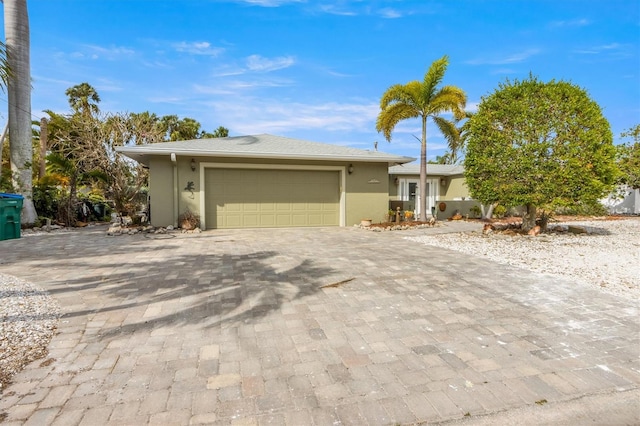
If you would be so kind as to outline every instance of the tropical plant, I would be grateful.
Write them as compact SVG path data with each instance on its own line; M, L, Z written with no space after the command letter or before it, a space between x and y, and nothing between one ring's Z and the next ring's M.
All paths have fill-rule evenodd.
M621 137L631 137L634 141L617 146L617 161L620 172L619 183L627 186L633 189L640 189L640 123L632 128L629 129L621 134Z
M481 208L477 205L473 205L470 209L470 214L474 217L480 217L481 215Z
M377 118L376 131L382 132L387 141L391 141L392 133L399 122L407 119L420 118L422 127L420 162L420 178L419 187L420 199L419 208L421 221L427 221L426 195L427 179L427 122L429 117L436 117L443 113L452 112L455 118L460 119L464 117L464 108L466 104L466 96L463 90L454 86L438 87L442 81L448 65L448 56L444 56L433 62L429 69L425 74L423 81L412 81L404 85L398 84L389 87L382 96L380 103L381 110Z
M85 171L81 169L81 163L73 159L54 152L47 155L47 170L50 181L52 176L58 176L59 183L67 184L63 186L68 186L68 194L58 201L58 206L59 220L69 226L74 225L76 220L75 210L78 205L78 186L81 184L87 184L99 181L104 181L109 178L98 170Z
M202 138L221 138L228 137L229 135L229 130L223 126L219 126L213 133L207 133L203 131Z
M30 57L30 42L29 23L26 0L4 0L4 15L6 43L6 64L11 73L3 73L7 78L8 110L8 124L10 139L10 156L13 185L18 192L24 196L21 222L27 224L35 223L37 216L32 197L32 156L31 96Z
M74 113L78 113L84 115L90 115L97 114L99 111L98 103L100 102L100 98L95 88L93 88L89 83L84 82L66 90L65 94L67 95L69 104L71 107Z
M470 120L466 154L464 163L466 183L473 198L487 205L503 204L507 207L522 206L527 208L523 220L523 230L528 231L536 225L536 209L540 207L551 210L559 206L595 206L614 186L616 175L615 154L610 127L597 103L590 99L586 91L568 82L558 81L542 82L532 76L525 80L502 83L494 93L482 98L478 111Z
M433 119L447 142L448 146L448 150L441 156L436 157L436 164L457 164L460 160L460 155L464 150L465 143L468 136L469 124L469 118L473 117L473 112L465 112L464 117L451 120L438 116L434 116Z
M65 196L60 188L61 187L62 179L57 175L53 174L49 174L38 180L33 187L33 198L35 207L39 217L42 217L52 219L58 219L58 214L60 206L60 202L65 199Z
M201 125L197 120L187 117L181 119L176 115L167 115L160 118L158 123L158 127L164 135L166 141L176 141L197 139L227 137L228 135L228 129L221 126L216 129L213 134L200 129Z
M8 84L9 78L11 75L11 70L9 64L7 60L7 56L6 51L7 53L6 45L0 40L0 88L4 91Z

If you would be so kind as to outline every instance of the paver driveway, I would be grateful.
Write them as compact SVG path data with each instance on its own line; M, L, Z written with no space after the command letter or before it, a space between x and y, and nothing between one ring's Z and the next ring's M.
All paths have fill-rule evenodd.
M26 368L0 398L0 412L6 412L6 423L51 424L187 424L191 423L321 425L342 423L379 425L437 421L477 415L539 403L569 400L584 395L638 390L640 383L640 328L636 302L600 293L586 286L403 240L406 235L447 229L376 233L350 228L220 231L189 235L105 237L105 227L0 242L0 271L40 284L58 300L64 313L50 347L50 362L37 361Z

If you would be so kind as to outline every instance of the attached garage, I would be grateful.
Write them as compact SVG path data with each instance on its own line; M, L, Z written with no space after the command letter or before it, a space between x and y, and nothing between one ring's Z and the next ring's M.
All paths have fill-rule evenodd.
M204 167L204 177L205 223L208 228L224 229L229 228L329 226L340 226L340 171L330 170L253 169L249 168L232 168L222 167Z
M199 214L201 229L218 229L337 226L350 226L364 219L382 219L388 211L389 183L388 166L412 162L413 158L334 145L263 134L257 135L160 143L148 145L121 147L117 151L149 167L150 222L156 226L177 226L179 216L187 211Z

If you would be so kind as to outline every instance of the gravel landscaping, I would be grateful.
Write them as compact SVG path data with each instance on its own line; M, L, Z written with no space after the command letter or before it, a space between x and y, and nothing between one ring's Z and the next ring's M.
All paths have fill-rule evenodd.
M4 389L11 377L29 363L43 357L47 354L47 346L55 332L60 310L55 300L45 291L30 283L12 276L0 273L0 390Z
M538 273L552 274L587 283L603 291L633 298L640 299L640 217L616 220L597 220L550 224L549 229L558 231L541 234L534 237L511 233L492 232L484 235L479 224L479 231L466 233L433 235L407 238L417 242L490 259L497 262L523 268ZM574 234L567 231L569 224L587 230L585 234Z

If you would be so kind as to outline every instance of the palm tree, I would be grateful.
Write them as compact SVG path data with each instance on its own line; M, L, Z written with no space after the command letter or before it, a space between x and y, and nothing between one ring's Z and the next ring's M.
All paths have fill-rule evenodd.
M7 61L6 49L6 45L0 41L0 87L3 91L7 87L9 78L11 74L11 71Z
M442 157L438 157L443 161L439 164L454 164L458 163L459 159L458 153L463 151L466 140L468 136L469 120L465 121L462 125L459 125L462 120L471 118L474 114L471 112L465 112L463 118L461 119L448 120L442 117L436 116L432 117L448 144L448 150Z
M84 82L66 90L65 94L68 96L68 100L71 107L75 113L79 113L83 115L92 115L98 113L99 111L98 103L100 102L100 98L96 90L89 84Z
M9 70L7 89L8 95L8 122L10 142L10 156L13 182L19 193L24 196L23 208L21 216L21 222L30 224L36 222L37 216L32 198L32 170L31 166L33 158L32 141L30 55L30 43L29 24L26 0L4 0L4 10L7 62Z
M444 76L448 63L447 55L433 62L426 74L423 81L411 81L405 85L397 84L388 88L381 98L380 104L381 110L377 119L376 126L377 132L383 132L385 138L390 141L392 132L397 124L403 120L420 117L422 124L422 130L420 164L420 181L419 185L420 199L419 209L421 221L426 221L426 173L426 163L427 141L426 137L427 121L429 117L435 117L444 112L452 112L455 118L462 118L464 114L464 108L466 104L466 95L462 89L454 86L446 86L438 88Z

